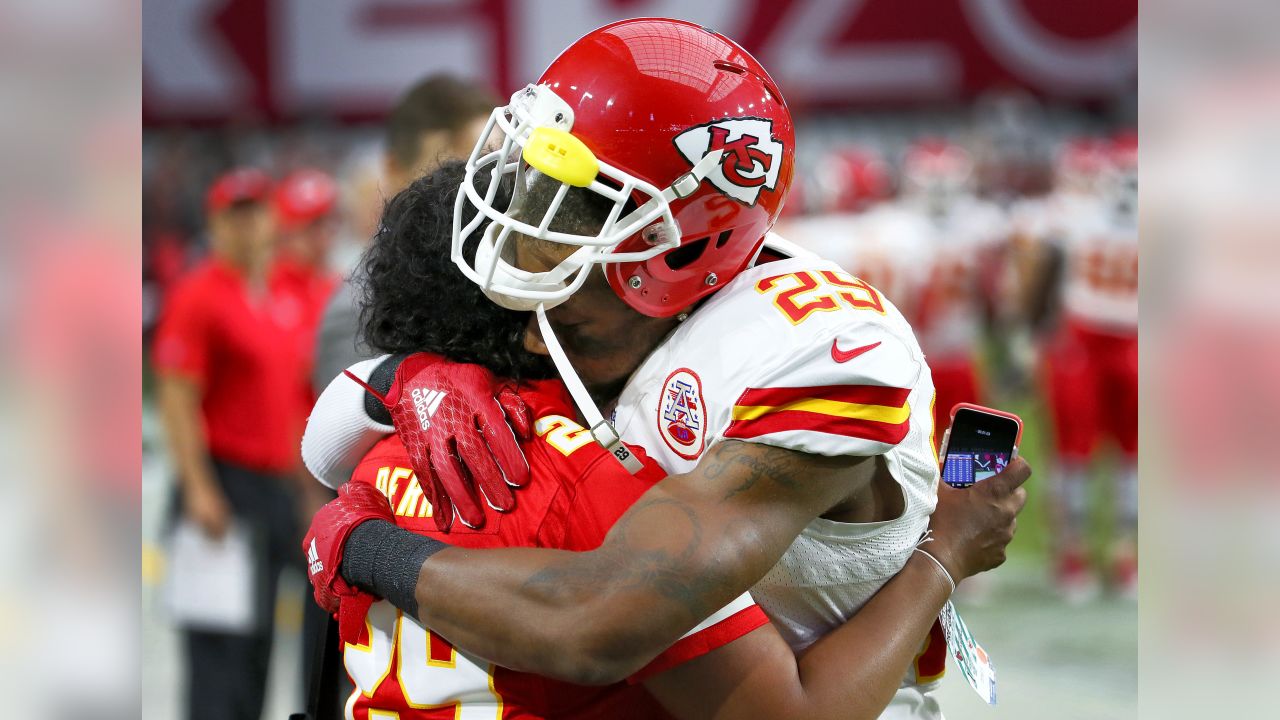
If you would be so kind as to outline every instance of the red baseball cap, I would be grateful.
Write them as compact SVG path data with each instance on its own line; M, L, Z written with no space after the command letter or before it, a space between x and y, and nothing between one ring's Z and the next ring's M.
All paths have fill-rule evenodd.
M330 214L336 206L338 197L338 187L332 177L326 173L313 169L303 169L290 174L277 188L274 197L274 203L279 224L284 229L296 228Z
M211 214L221 211L235 204L246 202L261 202L269 197L272 184L270 177L265 173L255 168L236 168L218 177L210 187L206 197L206 210Z

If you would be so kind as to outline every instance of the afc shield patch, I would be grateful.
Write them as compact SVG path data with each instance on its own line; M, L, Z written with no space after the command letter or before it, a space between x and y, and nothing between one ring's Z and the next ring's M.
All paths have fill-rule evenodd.
M772 136L772 120L750 117L725 119L689 128L674 138L674 144L685 159L693 166L709 152L723 150L724 154L720 164L708 174L706 180L722 193L735 200L749 206L755 205L762 189L775 189L782 164L783 144Z
M704 450L706 411L702 401L702 390L700 378L691 369L681 368L671 373L665 382L658 405L657 422L659 434L671 450L684 459L696 459Z

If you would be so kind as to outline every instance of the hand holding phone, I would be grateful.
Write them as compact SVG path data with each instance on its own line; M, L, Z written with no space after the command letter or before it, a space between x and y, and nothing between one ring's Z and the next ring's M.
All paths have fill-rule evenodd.
M951 410L951 425L945 433L941 444L942 478L949 486L958 488L969 487L1002 471L1016 455L1022 431L1022 420L1014 414L969 403L959 403Z

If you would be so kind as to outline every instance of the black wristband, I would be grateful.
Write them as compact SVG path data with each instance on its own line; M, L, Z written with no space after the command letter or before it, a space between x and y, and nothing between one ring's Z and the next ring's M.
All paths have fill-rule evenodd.
M345 580L360 589L386 599L398 608L416 618L418 611L415 589L422 564L431 556L450 546L437 540L412 533L384 520L370 520L359 525L351 532L344 546L340 571Z

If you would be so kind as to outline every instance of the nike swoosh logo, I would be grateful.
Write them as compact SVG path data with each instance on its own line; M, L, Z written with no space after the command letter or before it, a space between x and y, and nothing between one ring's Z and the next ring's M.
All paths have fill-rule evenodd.
M833 341L831 349L831 355L833 360L837 363L845 363L879 346L881 341L858 347L846 351L838 348L838 339Z

